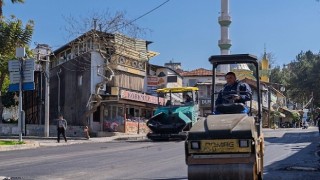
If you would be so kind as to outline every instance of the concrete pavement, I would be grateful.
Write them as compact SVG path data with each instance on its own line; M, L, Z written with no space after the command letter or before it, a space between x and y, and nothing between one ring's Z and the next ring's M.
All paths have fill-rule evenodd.
M23 136L22 139L25 143L26 144L16 145L1 145L0 147L0 151L7 151L18 150L31 149L41 147L45 147L62 146L74 144L89 143L103 142L107 142L117 140L139 140L146 139L146 134L132 134L120 133L116 133L112 136L108 137L95 137L88 139L87 139L80 137L67 137L68 142L64 142L63 136L59 143L57 143L57 138L55 137L45 137L27 136ZM16 141L20 138L17 136L0 136L0 140L14 140Z

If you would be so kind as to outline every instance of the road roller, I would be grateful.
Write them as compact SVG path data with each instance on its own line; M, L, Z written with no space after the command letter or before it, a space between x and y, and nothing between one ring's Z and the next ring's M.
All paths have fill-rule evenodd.
M198 121L189 131L185 143L185 158L188 169L188 179L191 180L225 179L248 180L252 179L255 180L263 179L263 167L264 145L264 140L262 132L261 119L262 112L261 105L261 98L258 61L256 56L249 54L236 54L232 55L215 55L210 57L209 60L213 66L211 102L211 109L212 113L205 118ZM237 65L242 66L246 64L254 70L247 69L247 76L251 76L250 85L253 92L250 96L250 100L244 103L230 102L223 104L215 105L216 98L223 90L217 91L218 85L216 82L216 68L222 65L230 65L231 69ZM241 94L241 92L234 92L234 95ZM249 111L244 111L245 108ZM249 66L251 63L253 66Z

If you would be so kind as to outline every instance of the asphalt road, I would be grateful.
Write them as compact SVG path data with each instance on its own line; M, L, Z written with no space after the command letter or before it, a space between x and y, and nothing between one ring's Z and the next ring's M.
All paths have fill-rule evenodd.
M97 179L120 180L130 180L134 179L145 180L166 180L172 179L174 180L187 179L187 168L184 157L184 146L183 142L152 142L145 140L143 141L117 141L101 143L97 143L77 144L64 146L39 148L35 149L14 151L0 152L0 177L13 177L27 179ZM320 158L315 155L317 150L320 150L318 144L320 139L316 128L311 128L307 130L297 129L289 129L267 130L264 133L266 137L265 171L264 175L265 179L316 179L320 177L319 164Z
M320 175L320 160L319 156L320 148L320 138L319 133L317 128L313 127L308 129L295 128L283 129L279 129L275 131L269 131L265 132L266 136L265 140L266 142L266 150L264 166L264 178L272 180L274 179L307 180L312 180L319 179Z

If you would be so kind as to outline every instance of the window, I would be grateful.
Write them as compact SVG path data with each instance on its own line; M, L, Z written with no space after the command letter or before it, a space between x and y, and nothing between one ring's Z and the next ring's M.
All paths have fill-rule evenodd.
M199 97L201 97L201 98L205 96L205 88L206 87L202 86L197 87L199 88Z
M168 83L173 82L177 82L177 76L169 76L168 75L167 80Z
M193 86L197 83L197 79L189 79L188 86Z
M121 124L123 124L124 118L124 116L123 107L119 106L118 108L116 120Z

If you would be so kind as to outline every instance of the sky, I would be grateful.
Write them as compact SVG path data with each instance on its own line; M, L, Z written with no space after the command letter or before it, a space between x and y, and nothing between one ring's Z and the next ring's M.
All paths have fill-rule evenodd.
M199 68L212 69L208 59L212 55L217 55L221 53L217 43L220 38L220 27L218 23L220 8L220 0L168 0L126 0L25 0L25 4L12 4L10 0L6 0L3 8L4 16L14 15L25 23L29 20L35 21L35 29L30 47L34 48L36 43L47 44L55 50L73 40L68 38L70 34L64 29L69 25L65 17L89 17L94 13L102 14L107 11L114 14L118 11L126 12L127 20L133 20L148 12L161 4L167 2L157 9L134 22L140 27L150 29L140 38L154 42L149 45L149 49L161 53L149 61L150 63L160 65L170 61L181 63L184 70L191 70ZM281 66L290 62L302 51L310 50L315 53L319 53L320 47L320 2L312 0L229 0L229 10L232 20L229 31L229 37L232 42L231 54L244 54L249 53L261 58L266 47L266 53L273 53L275 64Z

